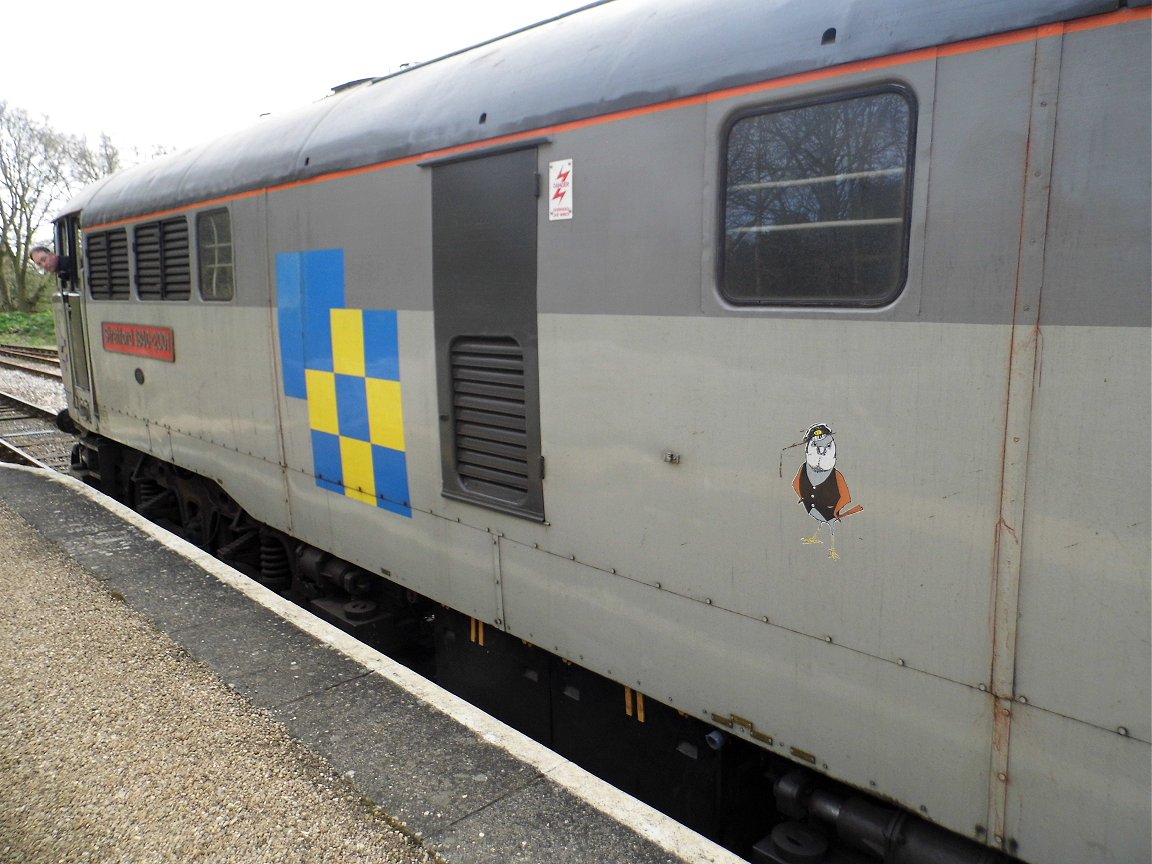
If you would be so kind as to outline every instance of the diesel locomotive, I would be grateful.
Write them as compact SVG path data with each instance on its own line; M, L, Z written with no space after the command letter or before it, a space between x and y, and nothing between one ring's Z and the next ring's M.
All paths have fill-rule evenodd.
M1150 5L1136 0L801 2L797 0L618 0L603 2L379 79L348 83L314 104L107 178L77 195L55 220L57 251L73 257L55 306L78 474L347 630L400 651L422 645L436 679L754 861L1129 864L1150 860L1150 323Z

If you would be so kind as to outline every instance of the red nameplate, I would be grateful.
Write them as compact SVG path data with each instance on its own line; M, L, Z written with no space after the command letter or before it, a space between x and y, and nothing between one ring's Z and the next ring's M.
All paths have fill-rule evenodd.
M175 361L174 340L174 331L170 328L108 322L102 322L102 343L105 351L135 355L171 362Z

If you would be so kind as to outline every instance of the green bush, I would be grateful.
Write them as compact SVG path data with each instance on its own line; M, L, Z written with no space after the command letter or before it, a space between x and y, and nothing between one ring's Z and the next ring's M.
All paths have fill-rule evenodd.
M56 347L53 313L49 311L31 313L0 313L0 343L50 347Z

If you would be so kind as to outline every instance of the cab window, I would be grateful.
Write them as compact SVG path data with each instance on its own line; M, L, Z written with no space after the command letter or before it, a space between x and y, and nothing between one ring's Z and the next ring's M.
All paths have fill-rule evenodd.
M202 299L209 301L230 301L234 295L234 277L233 254L229 210L219 209L198 214L196 220L197 245L199 268L199 286Z

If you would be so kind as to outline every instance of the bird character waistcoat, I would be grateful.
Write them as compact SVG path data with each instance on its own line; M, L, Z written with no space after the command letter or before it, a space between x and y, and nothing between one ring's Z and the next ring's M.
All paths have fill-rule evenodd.
M802 505L806 511L816 510L826 522L838 517L843 507L850 502L846 481L837 469L833 469L824 481L814 486L809 479L805 464L801 465L793 484Z

